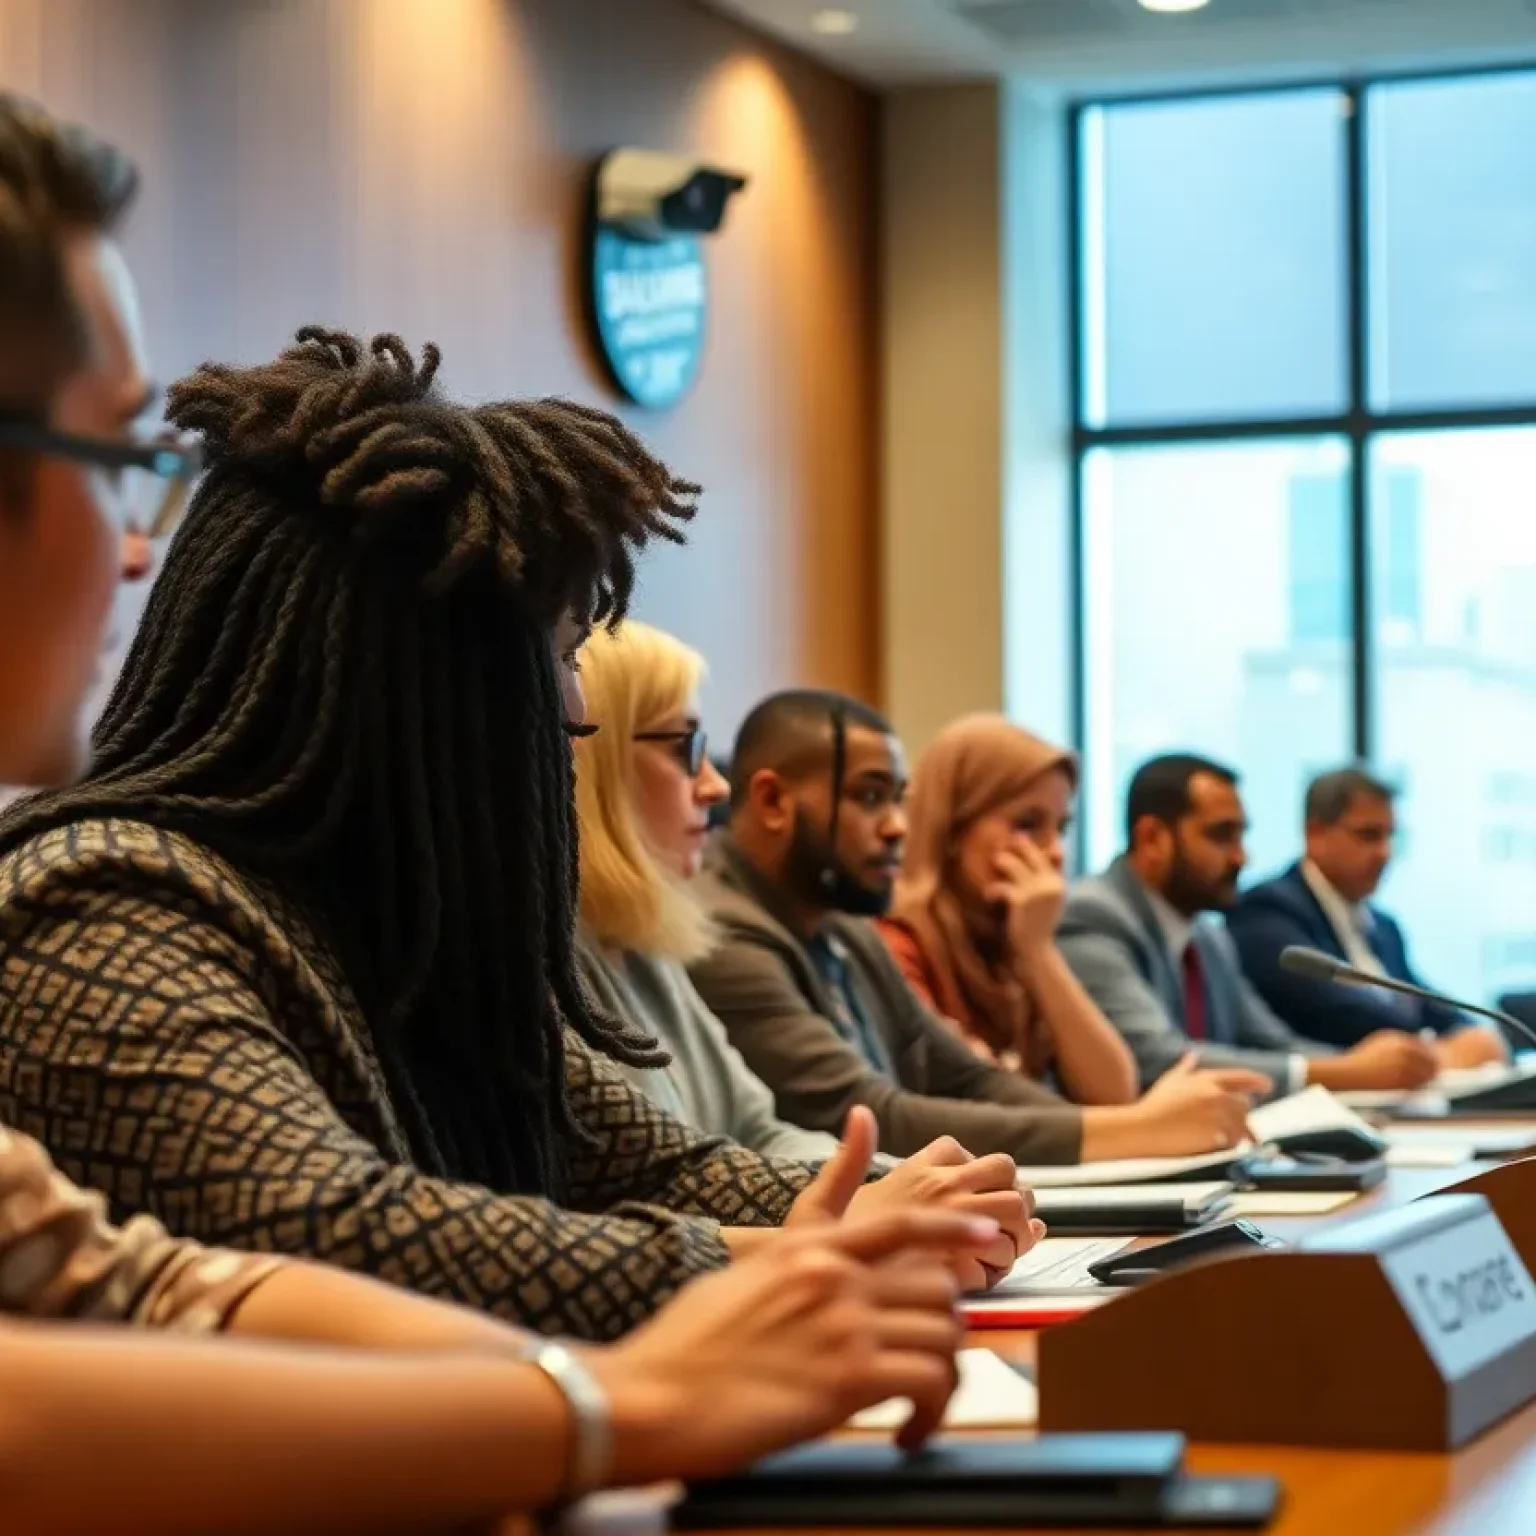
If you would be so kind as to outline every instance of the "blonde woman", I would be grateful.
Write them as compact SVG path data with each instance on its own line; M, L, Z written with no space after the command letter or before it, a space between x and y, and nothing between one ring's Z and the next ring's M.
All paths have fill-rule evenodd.
M579 960L585 981L606 1010L645 1027L672 1056L664 1069L621 1069L656 1104L696 1128L728 1136L756 1151L816 1162L830 1157L838 1145L832 1135L799 1129L778 1118L771 1090L751 1072L693 986L684 967L708 951L713 939L711 922L688 888L702 861L711 808L728 798L728 785L709 760L696 697L705 667L699 654L655 628L630 620L615 631L593 633L582 654L582 682L597 735L577 741L577 800L581 855Z
M594 632L582 653L582 685L595 734L577 740L576 794L581 855L578 959L584 980L606 1010L653 1033L672 1058L665 1068L626 1069L638 1089L685 1123L762 1152L817 1162L832 1155L838 1145L832 1136L792 1126L777 1117L772 1091L751 1072L695 989L684 967L710 950L713 926L688 886L701 869L710 809L726 797L727 786L708 758L697 695L704 669L701 657L676 639L636 621L627 621L616 629ZM954 1271L966 1289L993 1285L1043 1233L1029 1198L1017 1189L1015 1163L1004 1155L975 1158L948 1137L920 1149L880 1183L885 1200L942 1201L1000 1224L1000 1235L988 1253L956 1255Z

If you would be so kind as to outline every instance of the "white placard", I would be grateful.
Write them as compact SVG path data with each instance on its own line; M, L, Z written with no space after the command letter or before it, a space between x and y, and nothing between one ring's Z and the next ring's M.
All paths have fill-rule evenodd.
M1536 1285L1494 1213L1487 1210L1467 1220L1452 1223L1381 1255L1381 1267L1445 1377L1461 1378L1516 1345L1536 1336Z

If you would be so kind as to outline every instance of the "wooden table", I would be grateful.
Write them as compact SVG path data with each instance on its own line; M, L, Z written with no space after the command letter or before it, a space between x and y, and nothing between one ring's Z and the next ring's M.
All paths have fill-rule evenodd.
M1270 1529L1274 1536L1536 1536L1536 1406L1535 1402L1454 1455L1384 1452L1337 1451L1254 1445L1193 1445L1187 1458L1191 1470L1204 1473L1270 1473L1285 1485L1282 1512ZM1264 1228L1284 1236L1400 1204L1459 1181L1482 1165L1468 1164L1453 1169L1391 1170L1383 1186L1340 1210L1322 1218L1264 1219ZM1016 1361L1033 1362L1035 1338L1033 1331L977 1330L970 1342ZM1294 1320L1298 1328L1337 1328L1341 1350L1347 1348L1348 1318ZM1205 1536L1186 1527L1181 1536Z

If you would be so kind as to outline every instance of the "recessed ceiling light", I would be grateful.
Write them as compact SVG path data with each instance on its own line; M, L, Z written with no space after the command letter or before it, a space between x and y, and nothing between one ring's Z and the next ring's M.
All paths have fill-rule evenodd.
M814 14L811 21L812 30L821 35L838 36L851 34L858 29L858 18L853 12L841 9L823 9Z
M1201 9L1208 5L1209 0L1140 0L1140 4L1149 11L1160 13L1186 13Z

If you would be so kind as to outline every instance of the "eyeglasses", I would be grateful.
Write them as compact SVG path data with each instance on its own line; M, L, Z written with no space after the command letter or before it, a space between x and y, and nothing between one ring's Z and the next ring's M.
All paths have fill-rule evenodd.
M690 777L697 778L701 773L707 757L707 734L701 726L695 726L685 730L636 733L635 740L673 744L678 759Z
M129 526L151 538L163 537L173 529L185 507L187 487L202 472L204 461L201 447L166 434L145 438L104 439L54 429L32 416L0 413L0 447L64 460L121 477L121 493L115 497Z

